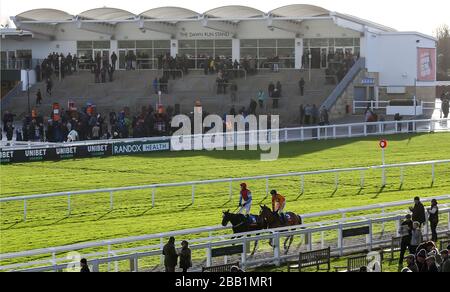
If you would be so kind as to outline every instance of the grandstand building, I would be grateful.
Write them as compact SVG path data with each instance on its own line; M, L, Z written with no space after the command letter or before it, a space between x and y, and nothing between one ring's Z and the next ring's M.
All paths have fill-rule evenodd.
M204 61L210 57L235 60L254 59L259 70L270 68L275 56L280 70L300 70L305 73L321 71L328 76L327 69L332 69L335 55L351 55L359 59L351 76L335 83L334 90L319 98L316 104L328 107L333 117L349 114L354 100L388 100L415 97L432 100L436 97L436 38L417 32L399 32L392 28L338 12L333 12L317 6L297 4L278 8L267 13L250 7L240 6L226 6L199 13L179 7L164 7L151 9L138 15L119 9L109 8L94 9L75 15L52 9L36 9L11 17L18 30L2 30L1 41L1 51L2 69L11 69L11 60L16 67L19 60L43 59L53 52L76 55L81 59L79 67L83 70L83 63L99 54L110 59L113 52L118 56L117 69L124 70L126 66L125 58L129 51L133 51L137 58L137 68L145 70L158 70L158 56L164 54L188 56L190 69L202 69Z

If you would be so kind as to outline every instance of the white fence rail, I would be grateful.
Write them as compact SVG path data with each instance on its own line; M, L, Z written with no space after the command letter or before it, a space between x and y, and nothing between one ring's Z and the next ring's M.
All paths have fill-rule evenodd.
M161 257L164 240L172 236L180 237L195 234L210 233L209 237L190 240L192 250L196 251L201 250L205 253L206 266L212 265L212 248L228 246L235 244L242 244L246 246L251 242L266 240L272 240L274 244L273 255L269 257L265 254L264 259L256 259L249 256L247 251L242 252L241 260L242 266L252 266L264 263L272 263L279 264L284 260L295 255L282 255L281 246L281 240L290 236L304 236L306 249L311 251L314 247L313 234L320 234L320 240L314 244L321 248L325 248L325 232L336 231L336 236L328 246L334 245L332 250L342 256L346 250L367 249L371 250L376 246L390 242L391 239L375 238L374 225L378 224L383 226L381 233L384 233L384 225L390 222L396 222L397 230L401 221L407 213L406 209L393 212L385 213L385 209L410 205L411 201L396 202L329 211L302 215L303 218L319 218L324 216L341 215L342 219L317 222L291 227L289 231L284 228L245 233L242 238L236 238L231 234L212 236L213 231L228 229L227 227L209 227L157 234L87 243L58 247L33 250L15 253L0 254L0 261L24 259L35 256L43 258L50 256L52 258L0 266L0 270L6 271L14 270L37 271L61 271L67 268L69 258L56 258L57 254L101 247L107 247L107 252L98 252L84 255L93 267L93 271L99 271L99 264L108 264L126 260L130 261L130 271L138 271L138 260L150 257ZM370 231L366 238L365 243L349 242L344 240L343 233L344 229L368 226ZM439 227L441 233L450 231L450 203L443 204L442 202L450 200L450 194L434 198L441 202L440 207L441 217L447 213L447 221L442 221ZM118 244L143 242L149 240L159 240L161 244L117 250L113 250L113 246ZM383 210L380 214L348 217L347 214L370 210ZM429 232L428 224L425 224L425 237L428 238ZM421 200L428 203L431 198Z
M109 193L110 197L110 210L114 210L114 194L118 192L142 190L151 190L151 205L153 209L156 205L156 193L157 189L165 188L191 186L191 204L195 204L196 190L196 186L223 183L227 183L229 199L232 200L233 194L233 183L245 181L265 181L265 199L268 198L270 190L270 179L291 177L294 178L300 178L300 193L304 195L305 189L305 176L321 175L326 174L335 174L335 190L339 188L339 173L359 172L360 178L360 187L364 189L366 175L365 173L370 170L382 170L381 179L382 186L386 186L387 182L386 174L386 170L396 168L400 169L400 183L403 184L404 180L404 172L406 167L431 166L430 177L433 185L436 179L436 165L445 164L450 163L450 160L437 160L435 161L414 162L364 167L311 171L248 177L220 179L200 181L195 181L174 183L160 184L114 188L60 192L56 193L0 198L0 203L4 203L18 201L23 201L23 221L27 221L28 209L28 203L33 200L48 198L63 197L67 197L67 215L70 216L72 211L71 200L74 196L98 194L101 193Z
M66 147L106 144L144 142L152 142L169 141L172 139L185 139L194 141L197 138L211 138L219 135L223 135L224 146L239 146L252 145L251 136L257 142L265 137L271 138L283 143L290 142L299 142L315 140L324 140L344 138L354 138L374 136L413 133L450 132L450 118L446 119L428 119L361 123L338 124L319 126L303 127L252 131L229 133L192 135L181 137L173 137L167 136L163 137L98 140L95 141L91 140L68 143L26 142L4 141L0 142L1 150L6 151L39 148Z

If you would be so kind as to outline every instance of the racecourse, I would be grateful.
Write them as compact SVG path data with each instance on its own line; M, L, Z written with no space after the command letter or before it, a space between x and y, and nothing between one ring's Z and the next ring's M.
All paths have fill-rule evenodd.
M6 197L79 190L202 180L327 169L377 165L381 164L381 154L378 144L379 138L364 138L280 144L280 159L272 162L259 162L260 152L238 151L159 153L146 155L87 159L56 162L41 162L1 166L1 197ZM83 242L125 237L220 224L222 210L235 208L238 203L238 184L234 185L235 194L232 202L228 201L228 184L218 184L210 186L197 186L195 204L191 206L191 187L182 187L159 190L156 194L156 208L151 208L151 191L124 192L115 194L114 210L109 212L109 194L97 194L93 196L81 196L72 198L72 214L67 218L67 199L61 198L44 199L28 202L27 222L22 222L23 202L0 203L1 221L1 236L0 243L1 253L14 252ZM415 196L429 197L450 193L450 165L436 166L436 181L432 187L430 165L406 169L404 186L399 185L399 170L388 170L387 187L381 188L381 171L371 171L366 174L364 190L359 188L360 177L354 173L340 175L340 188L334 191L334 175L323 175L305 178L305 194L299 195L299 179L286 178L270 180L270 189L274 188L287 197L287 210L301 214L348 207L411 199ZM385 163L394 163L446 159L450 158L450 133L439 134L390 136ZM247 182L254 195L253 213L259 212L258 204L265 197L265 182ZM268 199L263 204L271 204Z

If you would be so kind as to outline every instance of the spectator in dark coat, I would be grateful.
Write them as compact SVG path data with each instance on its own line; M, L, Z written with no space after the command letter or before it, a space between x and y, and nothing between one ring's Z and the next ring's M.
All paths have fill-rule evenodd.
M406 215L405 219L401 224L399 232L402 238L401 241L401 245L399 261L399 267L402 267L405 253L411 242L411 232L413 228L413 222L411 219L411 215L407 214L409 215Z
M429 256L426 260L427 272L434 273L435 273L439 272L439 268L437 264L436 263L436 257L434 256Z
M432 234L432 240L433 242L437 242L438 238L437 232L437 228L439 220L439 213L437 200L433 199L431 202L431 208L427 209L428 215L429 213L429 218L430 226Z
M175 246L175 238L171 237L166 245L164 246L163 251L163 255L165 256L164 261L165 268L166 272L175 272L175 268L177 264L178 255Z
M82 260L81 258L80 265L81 267L80 272L83 273L89 273L90 271L89 266L88 268L87 260L83 258Z
M180 255L180 262L179 266L183 271L183 273L186 273L188 269L192 267L191 251L188 246L189 245L187 241L184 241L181 243L182 247L179 257Z
M414 200L415 204L414 207L411 207L410 210L412 213L412 220L415 222L419 222L422 227L426 220L425 214L425 210L424 206L421 202L419 197L416 197Z
M300 92L301 96L304 96L304 88L306 83L304 79L305 78L301 78L300 82L299 80L299 84Z
M418 267L419 271L420 272L425 272L427 271L426 256L427 254L425 250L420 250L417 254L416 259L416 263Z
M407 268L412 272L418 273L419 271L419 269L416 263L415 256L413 255L408 255L406 258L407 264Z

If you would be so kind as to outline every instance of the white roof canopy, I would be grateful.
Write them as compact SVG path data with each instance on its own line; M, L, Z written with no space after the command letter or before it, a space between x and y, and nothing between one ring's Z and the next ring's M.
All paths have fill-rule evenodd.
M105 8L99 8L90 10L83 12L78 15L80 18L94 20L100 20L104 21L111 20L124 20L131 19L135 17L135 15L130 12L124 10L113 8L109 8L103 7Z

